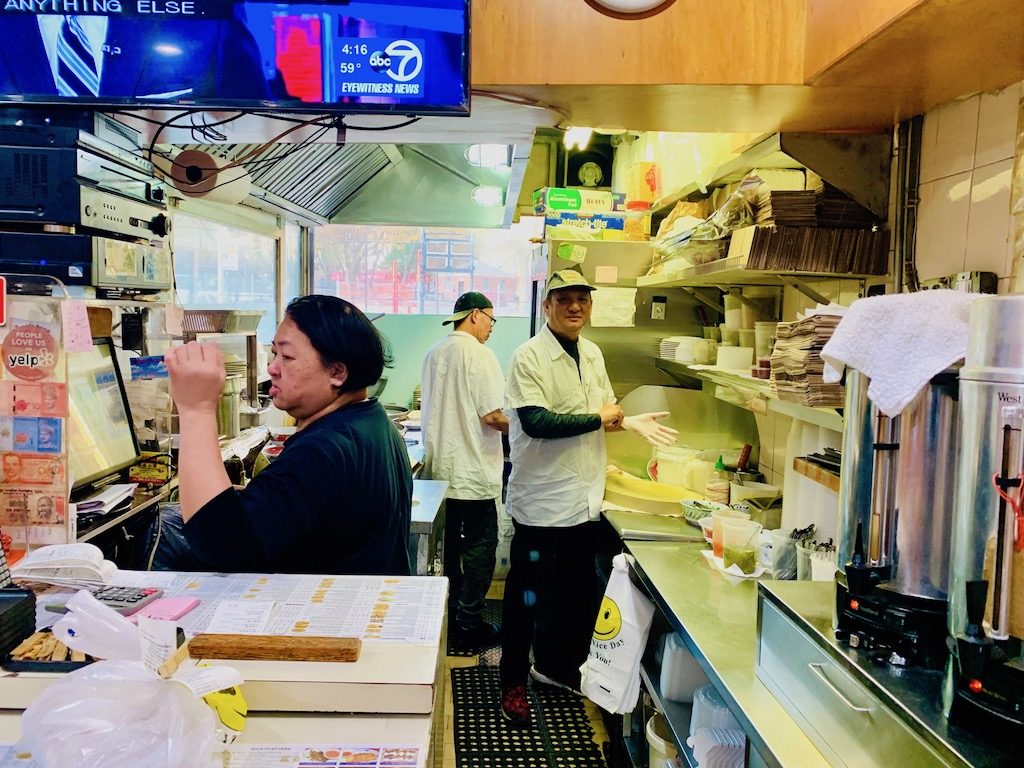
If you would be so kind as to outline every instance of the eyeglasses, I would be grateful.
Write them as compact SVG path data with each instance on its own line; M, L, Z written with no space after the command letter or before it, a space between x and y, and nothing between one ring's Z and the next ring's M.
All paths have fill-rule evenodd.
M491 315L487 313L482 310L479 310L483 315L489 319L493 327L497 322L497 319Z

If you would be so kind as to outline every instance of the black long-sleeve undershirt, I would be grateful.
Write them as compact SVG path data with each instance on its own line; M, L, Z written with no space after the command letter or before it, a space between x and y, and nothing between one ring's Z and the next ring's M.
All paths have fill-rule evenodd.
M515 409L523 428L523 430L530 438L543 438L547 439L571 437L598 430L602 427L601 417L597 414L559 414L539 406L526 406Z
M529 437L546 439L571 437L598 430L602 427L600 414L560 414L539 406L525 406L515 409L524 431ZM558 342L575 362L581 378L578 340L569 339L552 332Z

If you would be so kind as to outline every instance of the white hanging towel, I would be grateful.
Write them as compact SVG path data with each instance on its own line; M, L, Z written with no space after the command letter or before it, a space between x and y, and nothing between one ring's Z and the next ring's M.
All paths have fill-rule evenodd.
M822 350L824 365L823 378L826 383L839 382L845 366L860 371L870 378L868 396L881 412L889 416L899 415L924 387L931 378L963 358L967 352L969 306L980 295L950 290L928 290L914 293L886 295L861 299L853 303Z
M640 682L640 666L653 616L655 606L629 581L629 556L623 553L613 557L613 568L595 626L588 658L581 668L581 692L608 712L622 714L633 711L639 698Z

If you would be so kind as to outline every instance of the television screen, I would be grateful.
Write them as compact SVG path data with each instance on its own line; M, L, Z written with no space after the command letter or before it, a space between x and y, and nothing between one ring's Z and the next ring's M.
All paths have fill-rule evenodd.
M89 352L68 353L69 440L68 449L70 470L73 474L73 487L78 487L111 474L135 462L140 456L129 409L112 342L109 338L97 338Z
M332 0L304 3L285 3L256 0L5 0L0 10L0 101L28 104L64 104L112 108L137 106L227 109L418 114L469 114L469 0Z

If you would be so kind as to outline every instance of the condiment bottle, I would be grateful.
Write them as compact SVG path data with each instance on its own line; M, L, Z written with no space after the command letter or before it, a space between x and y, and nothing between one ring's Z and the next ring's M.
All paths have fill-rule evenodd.
M730 478L724 464L723 457L720 455L708 480L706 487L705 494L708 499L712 501L728 505L730 493Z

